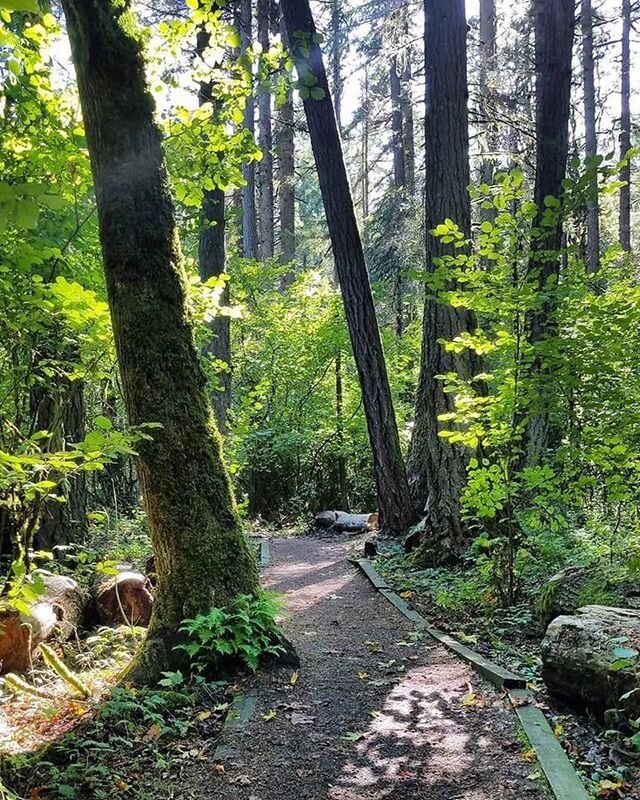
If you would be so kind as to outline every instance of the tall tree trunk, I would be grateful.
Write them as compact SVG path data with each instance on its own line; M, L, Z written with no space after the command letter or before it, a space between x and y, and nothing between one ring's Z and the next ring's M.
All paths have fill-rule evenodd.
M262 158L257 167L259 247L259 254L262 261L274 257L274 204L272 123L271 92L263 91L260 95L258 103L259 109L259 126L258 145L262 153ZM266 54L269 49L269 43L271 0L257 0L257 19L258 41L262 48L262 53Z
M459 497L465 482L467 455L459 446L450 444L438 435L441 427L437 417L453 410L453 396L444 391L444 384L437 376L453 372L470 379L475 369L470 351L458 357L446 351L439 342L452 340L462 332L475 329L475 320L470 312L441 303L428 292L424 312L421 364L416 401L415 422L407 468L411 494L415 509L426 517L422 557L425 562L444 563L456 560L466 548L467 536L460 518ZM425 0L425 67L426 71L425 164L427 186L426 199L426 261L428 271L433 272L440 257L458 252L430 232L447 218L455 221L464 235L469 237L471 225L468 116L467 64L466 45L467 25L464 0Z
M344 401L342 367L342 352L340 349L336 355L335 364L336 438L339 451L337 458L337 476L339 508L348 511L349 505L347 483L347 478L346 459L344 449L345 444L344 425Z
M398 191L403 191L406 185L405 155L404 148L403 119L401 96L401 86L398 68L398 57L394 54L391 59L389 72L390 95L392 111L391 125L392 131L392 149L394 169L394 188Z
M295 196L294 192L295 170L295 125L293 93L289 87L286 100L280 109L277 140L277 148L279 184L278 188L279 196L280 259L283 264L287 264L293 261L295 257L296 242L295 237ZM281 19L281 34L284 44L288 46L284 23ZM292 272L287 284L294 278Z
M214 605L222 606L239 594L256 592L258 587L257 568L241 528L221 452L221 439L209 404L185 297L186 281L159 129L154 121L154 103L147 84L140 40L133 30L129 0L63 0L93 173L108 297L128 416L131 424L158 423L162 426L153 431L153 441L140 443L137 465L156 561L158 580L153 614L147 635L130 674L137 683L156 682L163 671L184 667L185 655L174 647L183 638L178 629L183 619L207 612Z
M282 0L282 11L293 47L293 55L299 74L313 83L318 98L306 97L304 104L333 251L334 260L342 291L346 317L360 383L374 462L374 469L382 526L391 533L400 534L411 524L413 517L389 383L363 251L342 151L342 146L321 52L316 42L316 32L308 0Z
M369 183L369 160L370 116L369 77L366 65L364 71L363 100L362 156L362 216L363 224L367 222L369 215L369 196L370 192Z
M225 272L226 253L225 248L225 192L218 188L204 191L200 223L198 258L200 280L204 282L213 277L218 277ZM210 337L205 349L205 356L225 364L227 368L218 370L217 377L220 386L210 393L211 401L220 431L225 431L228 411L231 401L231 353L230 320L228 316L219 315L212 318L209 324ZM216 102L212 95L212 85L208 82L201 82L199 89L199 104L211 103L215 114ZM197 50L200 55L206 50L209 42L209 35L205 30L198 33ZM228 282L221 296L221 305L228 305L230 301Z
M256 206L255 162L252 161L243 165L243 176L245 183L241 190L242 204L242 252L244 258L253 259L258 258L258 246ZM252 44L252 0L238 0L237 23L240 33L240 54L246 54ZM246 99L244 114L244 126L253 136L255 132L255 102L252 92Z
M622 0L622 43L621 66L621 108L620 131L620 158L624 160L631 147L631 124L630 101L631 90L630 75L630 43L631 21L631 0ZM620 245L627 252L631 252L631 164L627 161L622 168L620 174L620 179L624 184L620 191L619 226Z
M535 225L540 229L542 224L546 197L560 198L562 192L562 182L565 177L568 153L570 100L572 69L572 49L574 26L574 0L535 0L536 110L536 165L534 199L538 209ZM558 282L561 260L559 252L562 248L562 220L559 214L556 224L544 228L545 234L536 243L536 248L529 265L530 274L534 276L540 292L550 292L537 309L528 314L528 341L535 346L555 333L555 303L551 295ZM536 393L525 432L524 452L527 463L538 464L550 442L549 393L539 389ZM530 376L536 382L549 373L549 365L541 354L534 356Z
M591 275L599 270L600 244L599 205L598 194L598 173L594 161L597 155L596 106L595 91L593 46L593 17L591 0L582 0L581 13L582 47L583 85L585 128L585 155L589 164L588 168L593 171L590 183L590 195L586 204L587 237L586 256L586 269Z
M412 196L415 192L415 146L412 86L412 67L411 63L412 49L408 43L404 51L404 63L400 75L400 97L402 117L402 138L404 158L405 180L407 192ZM405 34L408 40L409 32L405 14Z
M495 121L491 118L495 111L495 88L494 84L497 67L496 61L497 55L497 20L495 0L480 0L479 17L480 27L479 31L480 45L480 95L484 111L482 145L484 150L480 170L480 181L489 185L493 183L496 163L496 153L498 145L497 131Z

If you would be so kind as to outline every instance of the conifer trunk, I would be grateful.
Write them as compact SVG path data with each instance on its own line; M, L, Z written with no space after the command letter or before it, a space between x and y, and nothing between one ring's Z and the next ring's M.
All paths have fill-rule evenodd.
M630 79L631 75L630 67L631 0L622 0L622 42L621 65L621 108L620 131L620 158L624 160L631 147L631 116L630 107L631 85ZM620 174L620 179L624 184L620 191L619 226L619 233L620 243L624 251L631 252L631 165L628 161L622 168Z
M570 101L572 69L572 49L575 13L573 0L535 0L536 106L536 167L534 197L538 210L535 226L540 229L548 197L557 198L561 196L568 155ZM560 214L554 226L546 226L543 238L536 242L535 250L529 264L529 270L536 282L538 290L546 296L537 308L527 315L528 341L539 349L530 368L530 377L537 383L552 369L550 363L540 352L541 343L556 333L554 290L560 275L562 239L562 220ZM549 409L552 398L540 386L529 409L529 419L526 426L524 442L524 457L529 464L538 464L549 446L551 433Z
M469 311L440 303L428 290L424 311L421 363L416 402L415 421L407 469L411 495L416 511L426 518L425 536L421 546L421 558L426 563L445 563L455 561L466 548L467 535L460 517L459 499L466 477L467 454L461 447L451 444L439 436L441 425L437 417L453 410L453 396L444 392L444 383L438 376L453 372L465 378L472 377L474 370L473 358L468 351L458 356L445 351L439 340L451 341L462 332L474 330L475 320ZM427 271L434 272L439 257L459 252L429 233L439 224L451 218L466 237L470 236L471 224L469 154L466 36L467 28L464 0L425 0L425 48L426 94L425 138Z
M258 242L256 208L256 193L255 162L252 161L243 165L242 171L245 184L241 190L242 214L242 253L244 258L255 260L258 256ZM238 0L237 23L240 33L240 53L245 54L251 46L253 17L252 12L252 0ZM246 99L244 114L244 126L254 137L255 131L255 104L253 92Z
M280 260L284 265L294 261L296 244L295 235L295 196L294 192L295 170L295 121L292 89L288 88L286 99L279 112L277 141L276 141L278 164L278 196L280 243ZM283 41L287 47L287 40L284 22L281 18L280 24L281 34ZM283 284L288 285L294 277L291 272Z
M308 0L282 0L282 9L298 72L312 87L315 95L303 99L333 251L335 265L342 292L345 312L361 388L374 462L374 470L382 527L394 534L401 534L411 524L413 517L391 394L372 295L342 151L339 127L329 90L326 73Z
M258 106L259 111L258 132L258 145L262 153L262 158L257 167L258 208L259 254L262 261L274 257L274 206L272 112L271 105L271 92L264 91L259 95ZM257 25L258 41L262 48L262 53L266 54L269 49L270 15L271 5L270 0L257 0Z
M218 187L204 191L201 213L198 254L199 277L204 282L225 272L226 253L225 244L225 192ZM213 316L209 323L210 337L205 349L205 355L215 361L223 362L228 367L217 372L218 385L210 394L211 403L215 413L219 429L224 432L226 426L228 410L231 403L231 340L230 317L222 315ZM202 82L199 88L199 104L211 103L215 116L216 102L212 95L212 83ZM198 33L197 50L201 56L209 42L209 35L205 30ZM220 298L221 305L229 305L230 299L229 286L227 282Z
M599 205L598 194L598 177L594 162L597 155L596 109L593 46L593 16L591 0L582 0L581 15L584 117L585 115L585 155L593 172L590 183L590 196L586 202L587 228L586 261L586 269L591 275L599 270L600 245Z
M177 630L184 618L207 612L212 605L224 605L240 593L254 593L258 586L257 568L241 529L221 451L221 440L211 411L185 299L186 281L159 130L154 121L154 104L147 85L141 45L128 0L63 0L75 67L95 187L107 290L127 412L131 424L159 423L162 427L153 431L153 441L139 444L138 471L154 549L158 579L154 609L147 636L129 675L135 683L154 683L163 671L184 667L184 655L173 647L182 639Z

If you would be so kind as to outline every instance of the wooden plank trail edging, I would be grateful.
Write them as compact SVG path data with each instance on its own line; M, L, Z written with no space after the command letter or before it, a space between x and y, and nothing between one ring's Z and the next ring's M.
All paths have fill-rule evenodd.
M506 690L520 722L535 752L540 765L557 800L589 800L590 797L561 745L557 739L543 713L534 703L533 695L528 691L526 679L506 670L438 629L419 613L409 607L403 599L389 588L386 582L367 559L352 559L352 563L360 569L377 591L403 615L474 668L498 689Z
M253 716L257 707L258 695L256 689L250 689L245 693L241 692L235 695L224 722L219 741L212 756L215 762L232 761L240 755L230 743L231 734L246 729Z
M259 565L261 568L265 568L269 566L270 562L270 544L268 538L264 538L260 540L259 549Z

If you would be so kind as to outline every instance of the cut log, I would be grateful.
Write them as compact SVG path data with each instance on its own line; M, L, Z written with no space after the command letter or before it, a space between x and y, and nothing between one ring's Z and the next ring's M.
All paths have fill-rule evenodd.
M116 566L117 574L111 575L100 573L94 579L92 590L95 601L97 613L100 624L107 626L126 624L130 625L147 626L150 620L153 602L153 588L151 582L146 576L129 565L123 564Z
M46 589L33 606L29 615L21 614L15 611L6 611L0 614L0 672L25 671L37 658L39 645L53 639L63 641L69 638L82 623L84 612L87 606L88 596L78 585L76 581L68 577L54 574L44 570L39 570L33 573L41 578Z
M38 570L35 574L41 577L45 586L45 593L38 600L45 602L51 605L57 618L57 625L53 637L60 641L65 641L71 637L78 628L82 627L89 599L88 593L80 587L76 581L68 576L58 575L45 570Z
M58 621L52 605L46 602L39 602L34 604L29 615L24 615L14 611L5 611L0 614L0 673L15 672L21 672L27 670L36 658L39 645L52 636Z
M341 511L324 511L317 514L314 518L313 524L315 528L330 530L334 532L346 532L355 533L364 532L377 529L378 525L378 513L366 514L353 514Z
M621 608L591 605L580 608L575 615L560 615L549 624L541 648L544 680L551 692L567 700L587 705L600 712L612 708L623 707L637 717L640 713L640 691L634 691L640 687L640 611ZM621 702L621 698L630 692L631 694Z

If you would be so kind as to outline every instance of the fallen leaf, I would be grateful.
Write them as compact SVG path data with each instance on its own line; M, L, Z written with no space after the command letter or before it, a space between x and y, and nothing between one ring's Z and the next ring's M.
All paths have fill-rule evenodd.
M528 780L534 781L540 778L541 777L541 773L538 769L537 771L533 772L526 776Z
M399 596L404 599L410 599L414 596L414 592L409 590L401 592L400 592Z
M521 753L521 758L526 761L531 762L536 760L536 752L534 748L531 748Z
M220 763L216 763L215 765L214 763L214 769L217 773L221 775L225 773L225 769L224 765Z
M153 723L150 727L142 737L143 741L151 741L156 739L160 736L162 732L162 727L157 723Z
M365 646L372 652L376 653L381 652L383 648L378 641L369 640L364 642Z
M364 732L347 732L342 738L347 741L352 742L357 742L365 738L367 734Z
M291 675L290 679L290 683L293 687L294 686L298 683L299 677L299 673L296 669Z
M361 680L366 680L368 677L369 679L369 674L366 672L361 671L357 673L357 677Z
M210 710L204 710L199 712L196 716L196 720L199 721L203 721L209 719L212 715L212 711Z
M262 715L262 719L265 721L269 721L273 720L276 716L276 710L272 708L269 711Z
M127 783L120 779L115 779L114 784L115 788L119 791L126 791L129 789L129 785Z
M624 782L622 780L614 781L616 782L606 779L601 779L597 785L597 797L602 797L606 798L610 796L615 792L617 797L618 790L624 786Z

